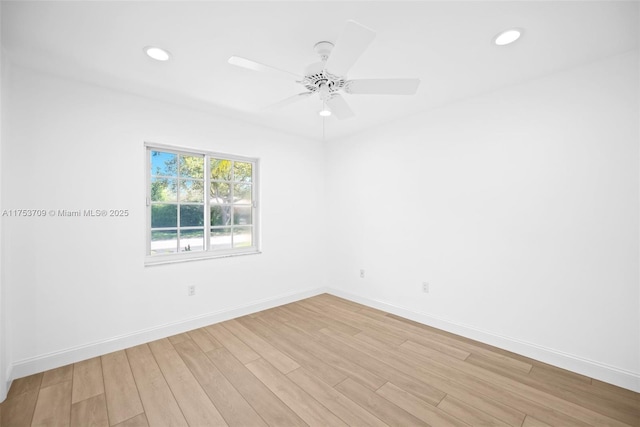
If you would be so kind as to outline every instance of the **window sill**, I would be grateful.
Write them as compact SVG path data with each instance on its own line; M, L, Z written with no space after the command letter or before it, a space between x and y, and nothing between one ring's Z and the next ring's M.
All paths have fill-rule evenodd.
M179 263L212 259L227 258L232 257L261 254L262 252L258 248L245 251L239 251L219 253L204 252L195 254L176 254L166 255L146 256L145 261L145 267L150 266L162 265Z

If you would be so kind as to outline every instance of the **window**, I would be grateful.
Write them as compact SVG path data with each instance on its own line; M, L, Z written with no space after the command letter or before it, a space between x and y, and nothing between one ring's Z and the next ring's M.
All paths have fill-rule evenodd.
M258 160L223 154L189 151L176 148L147 144L147 205L148 209L147 246L147 263L151 264L220 256L225 256L258 252L257 176Z

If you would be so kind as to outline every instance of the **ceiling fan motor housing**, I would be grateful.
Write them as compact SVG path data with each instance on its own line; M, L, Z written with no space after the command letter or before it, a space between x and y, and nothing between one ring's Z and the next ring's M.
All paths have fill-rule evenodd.
M321 97L328 98L333 93L337 92L345 86L346 82L346 78L330 74L325 68L326 62L334 46L332 42L322 41L315 44L313 50L320 56L321 61L310 65L306 68L304 78L301 82L308 91L320 93Z

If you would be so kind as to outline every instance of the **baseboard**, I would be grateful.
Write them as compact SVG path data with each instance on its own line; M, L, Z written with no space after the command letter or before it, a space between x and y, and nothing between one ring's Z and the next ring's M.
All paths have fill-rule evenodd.
M8 372L9 385L11 379L19 378L48 370L145 343L227 320L308 298L326 292L327 288L317 288L299 292L293 292L274 297L256 301L243 305L224 309L175 322L170 323L86 344L21 360L13 363Z
M558 367L633 391L640 392L640 373L628 371L570 354L510 337L504 336L435 316L422 313L383 301L369 298L333 288L329 288L326 293L387 312L430 326L491 345Z

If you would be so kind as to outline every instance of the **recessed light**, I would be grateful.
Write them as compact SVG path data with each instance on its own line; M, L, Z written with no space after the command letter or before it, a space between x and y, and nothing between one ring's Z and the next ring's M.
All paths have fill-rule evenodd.
M318 114L323 117L328 117L332 115L331 111L327 109L320 110Z
M522 34L522 29L516 28L513 28L500 32L493 40L494 44L501 46L507 45L512 43L519 39Z
M170 53L167 51L158 47L148 46L144 48L144 52L151 58L155 60L162 61L166 61L170 59Z

